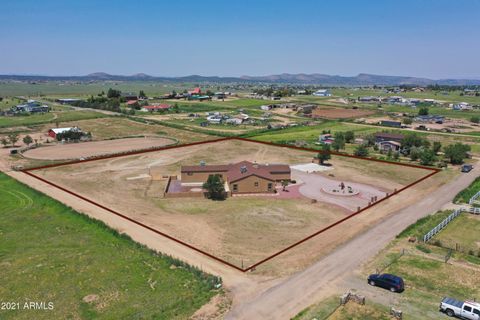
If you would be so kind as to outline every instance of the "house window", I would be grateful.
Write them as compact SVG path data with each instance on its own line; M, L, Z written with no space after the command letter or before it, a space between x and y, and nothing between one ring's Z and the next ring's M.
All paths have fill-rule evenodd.
M237 184L233 184L233 192L238 192L238 185Z
M259 186L259 182L257 180L254 184L255 187L258 187Z
M187 172L188 177L189 176L192 176L193 174L193 172Z
M268 191L272 191L273 185L272 183L268 183Z

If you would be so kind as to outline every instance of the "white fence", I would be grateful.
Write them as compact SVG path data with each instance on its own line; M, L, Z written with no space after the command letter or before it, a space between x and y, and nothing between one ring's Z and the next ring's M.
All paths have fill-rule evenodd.
M471 205L475 204L479 204L480 202L476 199L480 197L480 191L478 191L475 195L470 198L469 203Z
M470 207L468 210L469 213L474 214L478 214L476 215L480 214L480 207Z
M444 228L465 209L457 209L434 228L422 237L424 242L428 242L432 237L438 233Z

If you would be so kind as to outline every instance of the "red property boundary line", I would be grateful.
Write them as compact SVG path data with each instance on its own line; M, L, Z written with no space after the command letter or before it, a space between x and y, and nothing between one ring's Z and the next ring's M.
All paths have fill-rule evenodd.
M222 263L239 271L244 272L252 271L258 266L297 246L334 227L360 214L370 208L415 185L427 179L441 171L440 169L433 168L417 165L392 162L384 160L370 158L366 158L348 154L336 152L329 152L330 154L340 156L358 159L414 168L430 171L427 175L409 184L379 200L333 223L310 235L275 253L245 268L241 268L221 258L215 256L205 251L136 220L65 188L32 173L32 171L95 161L147 153L192 146L219 142L231 140L236 140L298 150L317 153L322 151L306 148L253 140L245 138L233 137L223 138L186 144L161 147L142 151L136 151L113 155L101 156L84 160L77 160L31 168L21 170L23 173L96 206L137 225L189 248L210 258Z

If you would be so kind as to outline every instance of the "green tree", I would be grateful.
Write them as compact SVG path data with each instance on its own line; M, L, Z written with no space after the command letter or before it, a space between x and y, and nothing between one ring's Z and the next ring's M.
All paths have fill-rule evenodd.
M476 124L480 123L480 117L478 116L472 116L470 119L471 122Z
M419 157L420 159L420 163L423 165L431 165L436 161L436 157L434 151L430 149L423 149L420 153Z
M207 197L213 200L223 200L226 198L226 194L224 186L224 182L221 176L222 175L215 174L213 175L209 175L209 176L207 180L208 181L203 184L203 188L207 190Z
M319 159L320 164L324 164L324 162L330 159L331 159L330 149L330 145L326 144L323 144L322 147L322 152L320 152L317 154L317 158Z
M440 151L442 146L440 142L438 141L434 141L432 147L432 151L433 151L435 155Z
M289 185L289 180L285 179L286 180L282 180L281 185L282 183L282 190L285 191L287 186Z
M410 125L414 122L413 121L411 118L407 117L404 117L406 118L403 118L403 123L406 125Z
M109 88L107 92L107 98L119 98L121 95L121 91L119 90L114 90L116 89Z
M417 161L419 159L421 152L421 148L419 147L413 146L415 147L411 147L410 150L409 155L411 160L413 161Z
M418 115L427 115L429 114L429 110L428 107L421 107L418 112Z
M397 151L398 152L394 152L393 157L394 160L397 161L398 161L400 157L400 153Z
M451 164L459 164L463 163L463 160L468 157L468 153L471 149L469 145L464 144L460 143L455 143L444 148L445 157L448 158Z
M334 140L332 144L332 148L336 151L338 152L340 150L345 148L345 137L344 133L340 132L336 132L334 135Z
M354 131L346 131L344 135L345 139L346 144L347 143L351 143L354 142L355 138L355 136Z
M414 133L406 135L402 141L401 146L402 144L402 149L406 150L408 154L410 152L411 148L415 147L419 148L420 147L428 146L429 144L428 140L427 140L421 136Z
M367 157L369 153L367 146L363 144L361 144L357 146L354 152L354 155L361 157Z
M19 138L18 134L16 133L11 133L8 135L8 139L12 146L13 147L18 142Z
M28 135L23 138L23 142L28 146L32 143L33 143L33 140L31 136Z
M141 98L147 98L147 96L143 90L140 90L139 93L138 97Z

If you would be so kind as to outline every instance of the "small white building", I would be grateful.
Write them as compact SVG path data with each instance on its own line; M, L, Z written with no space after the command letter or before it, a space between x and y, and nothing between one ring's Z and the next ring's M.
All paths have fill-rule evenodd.
M316 91L312 94L315 96L327 97L332 95L330 90L328 89L320 89Z

